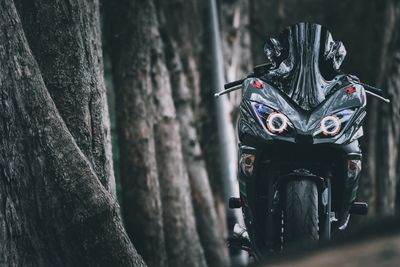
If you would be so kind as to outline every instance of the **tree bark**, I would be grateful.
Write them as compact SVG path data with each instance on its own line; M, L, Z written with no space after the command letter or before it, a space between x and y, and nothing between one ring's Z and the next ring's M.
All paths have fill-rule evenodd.
M180 134L182 141L182 150L185 164L188 172L197 228L208 266L229 266L229 257L223 234L214 204L214 199L209 182L196 127L197 122L194 108L200 91L198 69L199 61L201 28L199 15L199 5L194 2L178 0L168 4L158 3L158 8L163 42L167 65L170 76L171 86L177 117L180 127ZM190 18L183 24L181 18L190 13Z
M165 228L164 232L165 236L169 266L206 266L206 262L196 229L193 206L190 198L191 194L187 170L183 158L179 124L176 117L176 113L172 97L171 84L165 62L161 39L158 35L154 49L155 54L152 63L153 69L154 93L153 97L155 110L157 111L155 129L154 127L155 136L157 165L160 183L163 211L163 217Z
M14 5L11 0L1 0L0 25L0 85L0 133L2 137L0 149L0 192L2 204L0 210L0 264L10 266L70 266L85 265L108 266L144 266L143 262L130 242L117 213L118 206L114 197L101 183L90 161L81 150L59 112L43 81L38 65L35 61L30 50Z
M148 266L167 266L167 257L165 244L159 179L157 171L156 151L154 139L155 110L153 103L154 80L157 75L152 67L153 59L156 55L154 49L158 30L152 1L146 1L142 3L138 1L124 1L117 3L107 0L105 12L107 24L110 25L110 43L117 112L118 137L120 149L120 159L123 208L124 221L129 235Z
M42 76L59 112L78 145L91 164L96 174L106 189L115 195L115 182L112 161L110 123L104 82L99 9L98 1L94 0L82 2L75 0L68 1L34 0L17 0L18 8L29 45L41 70Z
M248 0L225 0L220 2L221 26L221 33L225 65L226 81L229 82L244 78L253 71L250 34L249 30L254 26L249 24L250 11L250 5ZM241 100L242 93L240 90L231 93L224 97L229 97L229 101L231 104L231 112L232 122L236 123L238 115L238 110Z
M395 101L399 98L400 92L400 40L399 36L400 16L400 4L396 1L388 0L386 3L385 28L383 37L384 41L381 58L382 65L381 70L381 83L392 101L389 105L380 105L379 132L377 141L378 147L376 160L378 168L377 177L377 210L381 215L394 214L395 210L396 186L398 178L398 167L399 157L398 150L400 143L400 127L397 122L400 118L400 105Z
M117 110L120 124L124 127L124 132L120 132L121 147L129 157L122 154L121 160L124 197L124 210L127 217L132 216L131 220L127 221L127 225L130 229L135 242L135 237L139 236L137 242L143 242L139 247L147 246L146 250L139 250L149 265L162 266L155 261L154 252L156 247L166 251L168 266L206 266L203 250L199 241L191 198L191 193L187 171L182 151L182 145L179 125L172 97L171 82L163 49L164 44L160 34L161 27L158 21L154 0L143 3L139 1L120 4L115 6L116 13L111 14L116 22L112 34L116 37L113 49L116 54L113 59L114 73L117 88L124 85L124 89L117 89L117 101L121 107ZM143 124L147 123L146 131L139 130L139 136L144 137L150 141L152 145L143 148L147 159L151 157L148 167L132 178L132 173L146 165L141 156L140 146L132 133L138 132L138 120ZM162 219L157 212L158 226L149 224L145 217L139 215L137 209L141 213L161 211L160 207L148 204L153 203L155 195L161 196L162 210ZM143 184L150 184L146 193L141 194L141 198L132 192L137 192L138 188L143 188ZM153 247L147 245L151 236L153 240ZM159 189L155 187L155 180L158 176ZM128 102L140 99L134 106ZM126 94L133 96L125 103ZM161 226L164 230L162 235L159 231ZM157 235L149 236L156 231ZM130 166L130 174L126 166ZM139 204L129 204L135 201ZM137 159L132 162L132 157ZM164 263L160 259L156 261ZM146 232L150 234L143 236Z

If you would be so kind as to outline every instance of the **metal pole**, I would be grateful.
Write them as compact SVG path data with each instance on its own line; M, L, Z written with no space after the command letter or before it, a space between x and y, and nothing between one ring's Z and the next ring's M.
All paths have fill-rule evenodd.
M222 97L215 100L216 112L218 127L218 135L221 167L225 201L227 202L230 196L239 196L239 189L236 175L237 157L235 134L229 112L229 105L227 97ZM209 11L211 42L213 73L213 85L214 93L218 93L222 90L225 83L224 74L224 68L221 39L216 1L214 0L209 0ZM228 227L230 227L229 231L232 231L235 223L243 222L242 213L237 209L233 210L228 208L227 211ZM238 258L232 259L237 263L245 264L245 254L240 253Z

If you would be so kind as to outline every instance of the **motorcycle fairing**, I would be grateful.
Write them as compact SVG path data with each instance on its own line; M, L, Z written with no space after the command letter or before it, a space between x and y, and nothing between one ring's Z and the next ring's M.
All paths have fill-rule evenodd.
M264 49L270 69L264 76L267 81L290 97L298 106L307 111L311 110L324 101L326 97L330 94L335 85L340 66L346 55L346 50L344 46L341 42L335 42L328 30L318 24L304 23L298 23L287 28L281 33L278 39L272 38L266 43Z
M282 251L282 232L285 204L282 197L287 176L291 179L319 179L329 186L323 188L319 187L319 199L329 200L330 205L321 200L323 209L318 211L322 222L329 222L335 230L344 228L349 218L350 204L355 200L359 178L359 173L355 176L349 174L350 161L361 160L361 152L358 138L362 136L362 121L365 116L366 97L364 88L359 84L359 80L354 76L341 74L339 68L346 54L343 45L339 42L334 42L329 33L319 25L301 23L290 27L277 39L270 39L265 48L267 63L257 70L243 82L243 97L240 107L240 116L238 125L239 143L239 159L252 156L251 172L247 172L248 165L240 165L246 161L239 161L238 175L240 187L240 195L245 222L255 254L261 256L268 251ZM344 113L345 109L349 115L339 131L332 138L316 132L325 116ZM275 112L283 113L290 122L287 127L273 129L267 118ZM327 189L331 191L330 198L323 198ZM331 221L332 210L337 220ZM280 115L281 120L286 122L286 118Z
M246 79L244 83L243 96L243 103L241 106L241 118L239 125L241 133L247 133L265 140L278 140L292 142L297 142L299 136L307 136L312 138L312 143L317 144L328 143L343 144L354 140L354 136L360 137L362 133L361 123L365 113L366 97L364 88L360 85L353 83L349 77L344 75L336 79L333 85L336 89L319 104L313 110L305 111L283 93L282 91L263 81L263 89L255 88L254 83L257 79L253 78ZM251 103L256 103L264 105L277 112L284 113L294 127L294 133L290 135L273 134L268 131L265 126L260 120L260 116ZM330 137L313 136L314 132L319 129L321 120L326 116L334 114L347 109L353 109L354 111L349 120L336 136ZM350 94L346 92L346 88L350 86L356 87L356 91Z

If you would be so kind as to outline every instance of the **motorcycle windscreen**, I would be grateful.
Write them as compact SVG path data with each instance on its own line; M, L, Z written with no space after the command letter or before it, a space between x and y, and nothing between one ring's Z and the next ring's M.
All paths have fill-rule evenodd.
M264 51L267 57L267 63L271 66L264 78L274 86L284 92L298 105L305 110L311 110L323 101L332 90L335 84L335 78L339 73L340 66L346 54L346 50L341 42L335 42L329 32L320 25L307 23L299 23L286 28L284 32L280 34L278 39L271 38L264 47Z

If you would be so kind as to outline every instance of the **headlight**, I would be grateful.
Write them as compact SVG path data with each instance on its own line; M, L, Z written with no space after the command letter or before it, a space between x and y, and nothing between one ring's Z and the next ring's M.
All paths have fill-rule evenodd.
M319 128L314 132L313 136L323 135L321 136L323 137L332 137L337 135L340 133L341 129L343 129L354 113L354 109L346 109L331 115L329 115L323 118L320 123Z
M339 119L335 116L327 116L321 120L320 129L322 133L323 134L327 136L334 136L339 133L339 132L341 128L341 123Z
M265 105L258 103L253 102L252 105L255 112L259 121L263 126L266 131L271 134L288 135L293 134L294 129L292 124L286 115L275 110Z
M268 116L266 121L266 125L269 131L276 134L277 133L281 133L285 131L287 129L288 125L288 120L286 116L284 114L276 112L273 112Z

